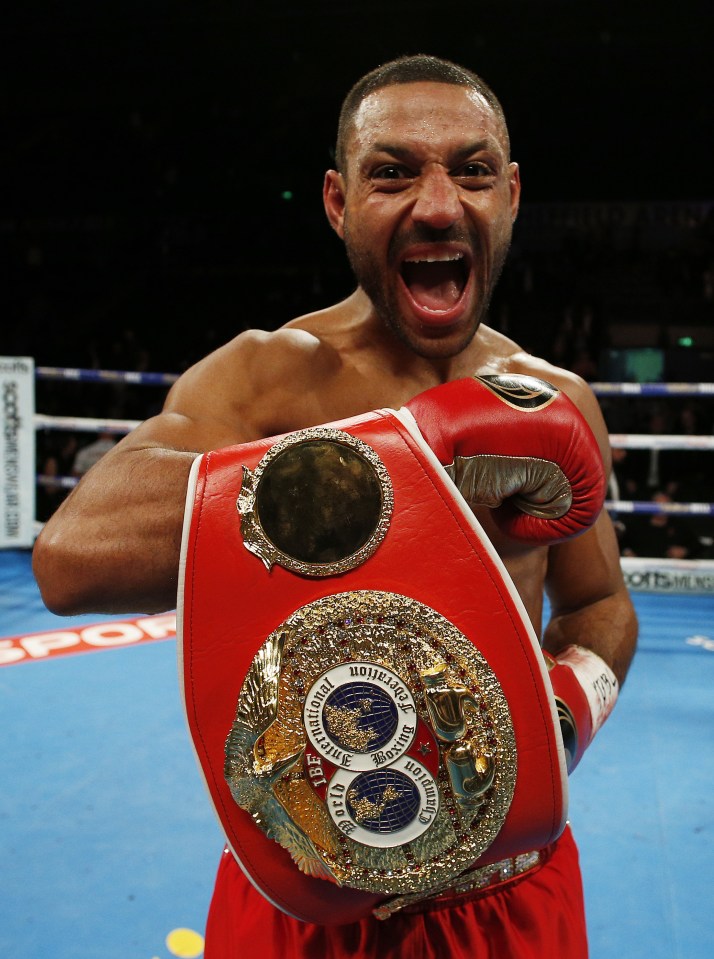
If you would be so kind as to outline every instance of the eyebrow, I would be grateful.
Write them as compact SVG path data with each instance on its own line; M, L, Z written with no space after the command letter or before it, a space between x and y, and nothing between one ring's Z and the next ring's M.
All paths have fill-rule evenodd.
M495 145L502 146L494 136L473 141L456 150L453 156L453 162L457 163L475 154L485 150L493 151ZM408 147L383 141L377 141L371 147L367 154L385 153L405 162L414 156L415 151Z

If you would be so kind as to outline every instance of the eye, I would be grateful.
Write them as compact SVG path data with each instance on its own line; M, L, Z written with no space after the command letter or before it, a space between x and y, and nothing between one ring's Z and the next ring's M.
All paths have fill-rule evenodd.
M384 164L376 169L372 174L372 179L389 180L402 180L410 177L411 175L407 169L397 164Z
M456 176L464 178L480 178L493 176L494 172L486 163L478 161L470 161L454 172Z

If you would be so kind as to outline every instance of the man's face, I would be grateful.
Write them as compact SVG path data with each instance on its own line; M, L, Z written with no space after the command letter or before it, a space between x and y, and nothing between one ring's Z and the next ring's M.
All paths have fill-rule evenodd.
M517 165L509 163L503 127L483 97L467 87L421 82L382 88L366 98L358 109L347 145L347 165L344 178L333 171L326 178L325 201L331 224L343 238L355 276L388 327L417 354L432 358L454 357L470 343L484 315L509 247L520 190Z

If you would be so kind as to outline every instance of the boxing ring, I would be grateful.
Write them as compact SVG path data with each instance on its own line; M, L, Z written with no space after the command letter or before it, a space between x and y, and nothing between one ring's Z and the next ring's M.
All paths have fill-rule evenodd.
M44 608L32 576L29 549L0 550L0 667L0 714L5 739L0 756L0 856L4 881L0 907L0 952L15 959L164 959L201 957L204 922L222 841L195 764L180 704L175 661L173 616L55 617ZM640 621L640 646L617 709L571 779L571 819L582 857L592 959L626 955L632 959L708 959L714 951L714 928L709 917L709 888L714 881L711 791L714 784L714 560L666 560L643 557L622 560ZM175 375L38 367L39 379L168 389ZM624 384L592 384L597 394L627 402L629 397L714 396L714 384ZM124 435L137 421L35 414L34 430ZM612 434L616 448L711 452L714 448L711 436ZM606 507L617 516L661 510L697 518L714 516L714 503L658 503L622 500L614 488ZM39 487L69 489L77 478L38 473Z

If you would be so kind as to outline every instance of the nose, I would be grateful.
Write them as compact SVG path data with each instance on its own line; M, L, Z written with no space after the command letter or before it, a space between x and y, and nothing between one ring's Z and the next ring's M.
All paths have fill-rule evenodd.
M420 177L417 199L412 210L413 219L437 229L448 229L463 217L463 209L456 186L446 170L442 166L434 165L424 170Z

